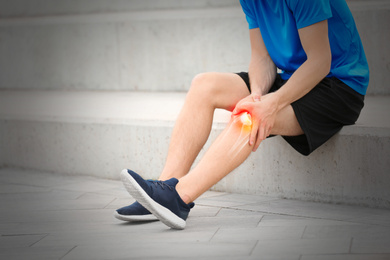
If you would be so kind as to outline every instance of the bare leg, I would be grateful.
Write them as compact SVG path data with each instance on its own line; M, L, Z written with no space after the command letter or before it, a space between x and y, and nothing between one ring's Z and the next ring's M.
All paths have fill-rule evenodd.
M217 108L223 108L228 110L232 110L237 102L249 94L249 92L244 82L238 75L230 73L204 73L195 77L192 83L190 90L187 95L185 103L178 117L172 134L165 166L160 176L159 180L165 180L173 177L180 178L188 173L196 157L207 140L211 130L214 111Z
M189 203L193 201L219 181L246 160L253 148L248 144L249 136L248 134L245 139L247 141L242 145L235 145L236 141L243 136L242 133L242 128L239 122L231 121L228 126L211 146L197 166L185 176L181 178L176 188L184 202ZM298 123L292 108L290 105L284 109L278 114L274 129L271 134L292 135L298 135L303 133Z

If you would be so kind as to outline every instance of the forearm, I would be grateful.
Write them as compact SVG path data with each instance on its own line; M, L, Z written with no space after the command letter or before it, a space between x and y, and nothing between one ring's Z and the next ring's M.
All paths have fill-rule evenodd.
M327 57L314 57L311 59L309 59L300 66L290 78L279 90L275 92L275 97L278 101L278 111L289 105L295 101L301 98L309 92L329 73L330 67L331 59Z
M249 66L249 75L251 88L251 92L260 96L264 95L268 92L272 85L275 79L276 73L276 66L268 55L260 57L253 53Z
M331 51L329 43L328 34L327 20L325 20L301 29L298 32L300 36L301 42L307 56L307 60L296 70L290 78L275 94L278 106L277 109L280 110L285 107L304 96L318 84L330 71L332 58Z
M319 83L330 71L332 56L328 36L327 20L322 21L302 28L298 30L299 35L302 46L306 54L306 60L293 74L290 78L280 89L275 92L264 95L260 98L252 95L239 102L233 112L233 115L238 115L244 111L250 113L252 117L252 128L250 136L250 145L254 145L252 150L255 151L262 140L269 136L278 116L280 111L305 95ZM276 72L275 64L260 58L269 57L269 55L262 40L259 29L250 30L252 50L252 56L249 75L251 83L252 93L260 95L267 93L275 78ZM263 54L258 56L259 59L254 59L256 53ZM256 45L256 41L261 43Z

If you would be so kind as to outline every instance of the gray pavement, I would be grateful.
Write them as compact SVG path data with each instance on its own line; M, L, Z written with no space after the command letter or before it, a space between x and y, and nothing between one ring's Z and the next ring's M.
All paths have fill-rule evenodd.
M181 231L171 230L158 221L142 224L134 224L119 221L112 216L115 209L133 202L119 181L100 179L91 177L58 175L42 172L3 168L0 172L0 259L246 259L338 260L343 259L371 260L390 259L390 210L368 208L353 206L324 204L260 196L233 194L209 191L196 201L196 205L187 221L187 228Z

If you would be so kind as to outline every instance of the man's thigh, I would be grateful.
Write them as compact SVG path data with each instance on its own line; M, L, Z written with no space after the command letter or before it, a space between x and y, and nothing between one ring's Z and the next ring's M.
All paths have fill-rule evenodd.
M295 113L291 105L289 105L278 112L273 129L271 131L271 135L293 136L296 136L304 134L304 133L298 121Z
M313 88L310 92L300 99L292 103L291 107L295 114L296 118L305 135L285 134L281 134L287 142L295 148L299 152L305 155L309 154L324 143L335 134L344 126L354 124L357 119L364 104L364 97L336 78L324 78L320 83Z
M208 100L213 103L214 108L219 108L228 110L232 111L238 102L242 99L250 94L250 93L244 81L241 77L234 73L207 72L197 75L194 79L189 94L196 93L200 92L199 96L208 95L203 99Z

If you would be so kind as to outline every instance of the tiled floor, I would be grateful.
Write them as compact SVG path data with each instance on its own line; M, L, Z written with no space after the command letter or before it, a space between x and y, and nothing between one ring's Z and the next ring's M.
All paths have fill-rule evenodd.
M188 220L186 229L181 231L171 230L158 221L145 224L136 224L121 222L113 217L114 210L133 201L120 182L87 177L55 175L41 172L12 169L0 169L0 176L0 259L193 259L246 259L321 260L376 260L390 259L390 210L297 201L266 197L212 192L208 192L197 200Z

